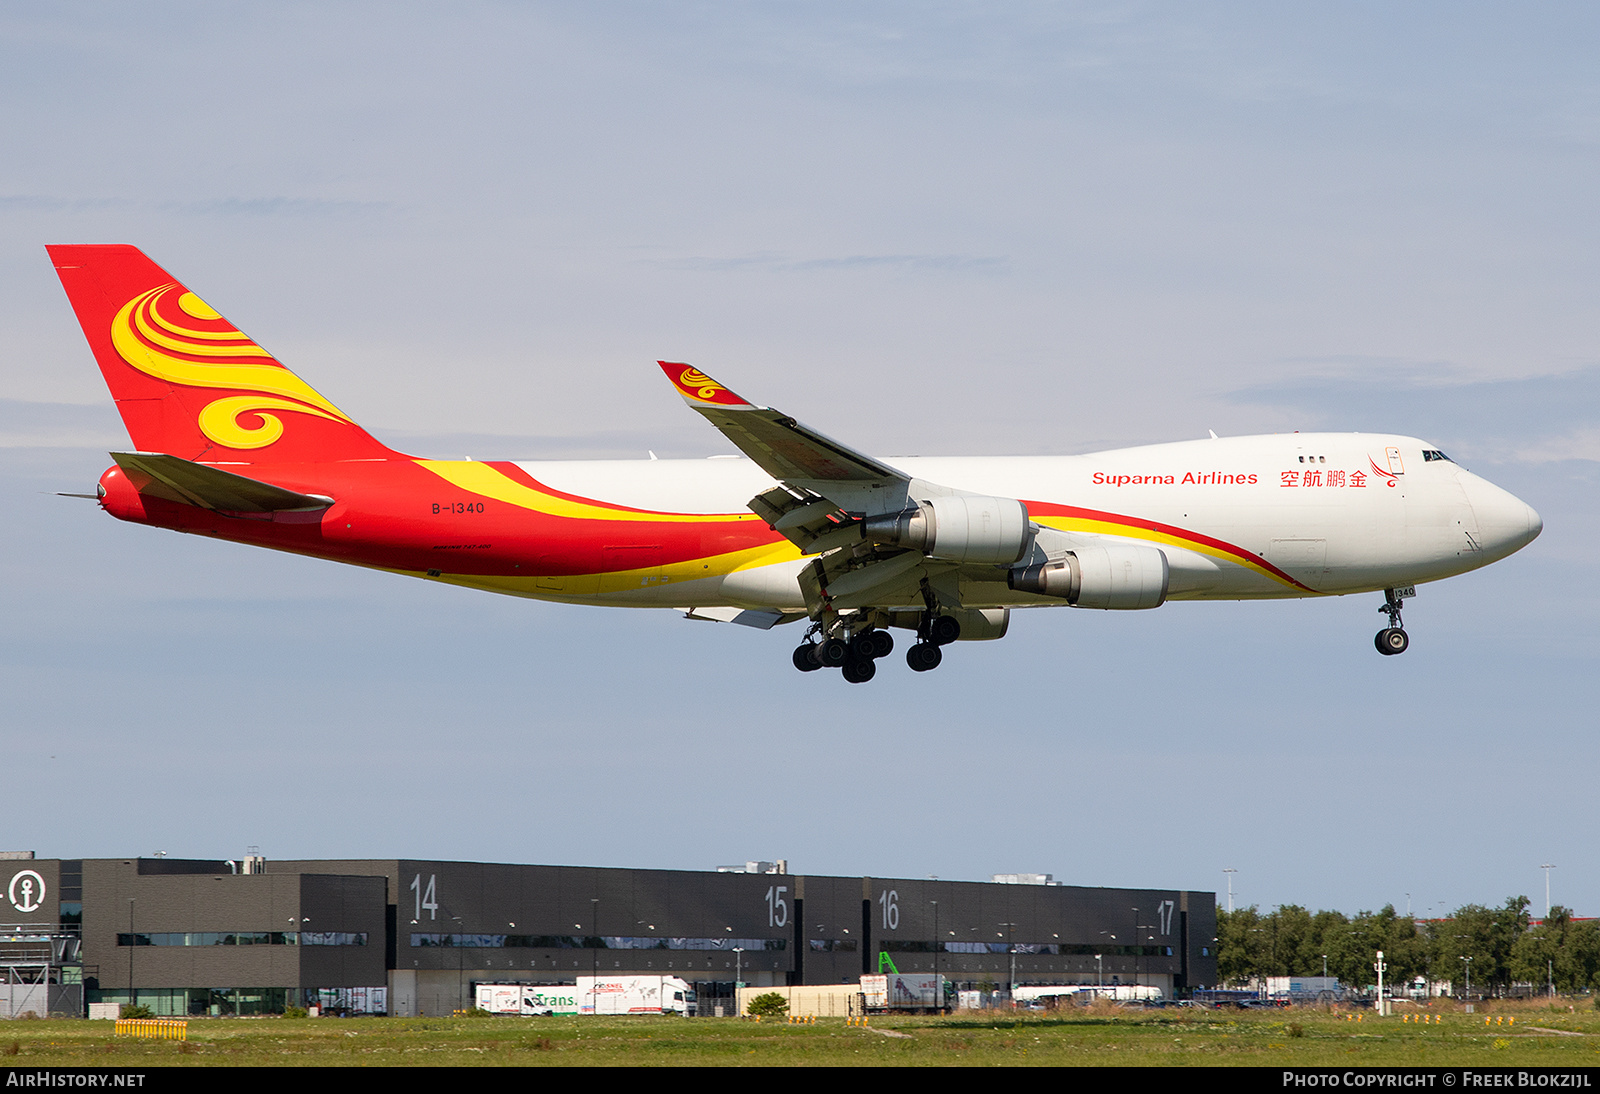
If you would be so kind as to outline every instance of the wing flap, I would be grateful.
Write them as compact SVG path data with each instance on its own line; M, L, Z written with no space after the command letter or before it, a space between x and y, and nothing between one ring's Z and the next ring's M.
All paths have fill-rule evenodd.
M863 522L845 513L837 504L808 490L774 487L751 499L749 508L806 554L814 554L860 542Z
M802 613L767 610L743 609L731 606L713 606L681 609L686 619L730 623L765 630L779 624L793 621L803 617Z
M881 560L875 560L830 579L826 587L827 596L838 602L852 601L880 594L895 584L900 577L909 574L926 560L919 552L907 551Z

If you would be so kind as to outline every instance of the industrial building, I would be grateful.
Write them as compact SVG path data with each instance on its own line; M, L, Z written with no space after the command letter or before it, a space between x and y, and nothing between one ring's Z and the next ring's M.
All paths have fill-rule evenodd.
M252 1014L310 1005L345 1013L440 1015L471 1005L473 984L486 981L568 984L584 974L666 973L695 983L705 1013L733 995L734 983L777 986L850 983L890 961L902 972L940 972L962 986L1003 988L1010 984L1147 984L1173 995L1216 983L1215 894L1202 892L721 871L701 872L410 860L269 861L254 855L228 861L157 858L57 860L12 856L0 861L8 902L0 911L0 971L10 995L0 995L7 1014L41 1009L41 984L53 1014L97 1002L143 1004L159 1014Z

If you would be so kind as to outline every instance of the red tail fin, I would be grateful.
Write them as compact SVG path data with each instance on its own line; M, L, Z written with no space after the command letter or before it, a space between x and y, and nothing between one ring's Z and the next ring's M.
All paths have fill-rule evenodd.
M381 444L132 245L56 245L47 248L133 442L140 451L169 453L194 461L266 463L380 459L399 455Z

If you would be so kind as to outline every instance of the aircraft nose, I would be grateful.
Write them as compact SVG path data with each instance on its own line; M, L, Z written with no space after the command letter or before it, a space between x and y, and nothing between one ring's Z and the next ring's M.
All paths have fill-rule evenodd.
M1467 472L1462 478L1463 486L1481 531L1481 547L1501 558L1515 552L1534 540L1542 532L1543 520L1533 508L1509 492Z

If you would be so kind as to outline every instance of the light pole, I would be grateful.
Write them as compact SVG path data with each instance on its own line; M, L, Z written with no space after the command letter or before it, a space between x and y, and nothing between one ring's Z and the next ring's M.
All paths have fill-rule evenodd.
M461 1009L467 1009L466 1005L464 985L464 959L465 935L461 928L462 920L460 916L451 915L451 919L458 926L455 935L456 948L458 953L458 997L461 1001Z
M940 951L942 944L939 932L938 900L932 900L934 919L933 943L934 951L934 988L936 996L936 1009L939 1013L943 1013L944 994L939 976L940 968Z
M734 986L734 1008L736 1016L740 1013L738 992L742 985L742 954L745 948L735 946L734 951L736 958L736 972Z
M1255 976L1258 983L1260 997L1264 998L1268 995L1266 978L1268 974L1266 970L1270 967L1270 960L1266 965L1262 964L1259 954L1251 954L1251 966L1255 971ZM1250 928L1250 933L1266 933L1266 929L1262 927Z
M1016 985L1015 958L1015 949L1013 938L1015 923L1011 922L1003 922L997 925L1007 927L1007 947L1009 955L1009 981L1008 990L1012 997L1012 1005L1015 1006L1014 994Z
M1139 932L1140 926L1137 922L1139 909L1133 906L1132 911L1134 919L1134 989L1133 995L1136 1000L1139 994L1137 990L1139 983L1139 958L1142 947Z
M590 1011L591 1015L597 1015L597 997L596 993L598 974L598 953L601 942L598 927L598 905L600 901L598 897L591 899L591 928L593 932L591 985L590 992Z
M300 937L302 924L310 922L309 917L303 917L289 916L288 921L293 931L297 955L301 953L299 948L302 941ZM307 1002L303 995L304 989L300 989L302 993L301 1003ZM297 967L302 967L298 955L296 961ZM291 988L290 993L297 989ZM295 979L300 980L299 975Z
M413 979L413 990L415 994L412 1001L415 1005L417 1010L417 1016L423 1016L423 1011L421 999L423 994L415 988L415 982ZM410 921L410 926L415 927L420 926L420 922L417 918ZM415 938L415 933L412 937ZM405 1001L402 1001L403 1005Z
M134 981L134 950L137 944L137 937L134 931L135 898L129 898L129 973L130 1005L137 1006L137 992Z
M1231 914L1233 910L1233 875L1238 872L1236 868L1224 868L1223 871L1227 878L1227 884L1228 888L1227 897L1227 911Z
M1374 966L1377 973L1377 1003L1379 1016L1388 1016L1388 1010L1384 996L1384 974L1386 970L1386 964L1384 960L1384 954L1382 950L1377 950Z
M1135 988L1137 988L1139 975L1138 970L1138 960L1142 947L1143 940L1140 935L1140 931L1155 931L1159 929L1158 925L1142 925L1137 923L1138 909L1134 907L1135 921L1135 933L1134 937L1135 947ZM1155 935L1151 933L1150 938L1155 939ZM1139 993L1135 992L1135 998Z
M1108 940L1114 943L1117 941L1117 935L1107 930L1101 930L1099 934L1106 936ZM1097 953L1097 961L1101 961L1102 955ZM1114 989L1113 998L1117 995Z
M1549 918L1551 908L1550 889L1550 870L1554 868L1554 864L1547 863L1542 864L1540 868L1544 871L1545 877L1546 898L1545 913L1545 920Z

